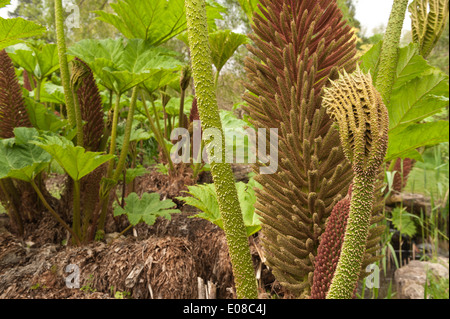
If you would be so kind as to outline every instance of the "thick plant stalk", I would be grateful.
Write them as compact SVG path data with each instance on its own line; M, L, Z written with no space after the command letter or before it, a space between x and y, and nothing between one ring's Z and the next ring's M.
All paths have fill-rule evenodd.
M61 79L64 90L67 112L68 122L71 127L76 127L76 113L75 109L73 93L71 89L70 82L70 76L67 57L66 54L67 50L66 45L64 29L64 18L63 13L62 0L55 0L55 20L57 43L61 75Z
M380 95L373 86L371 76L363 74L358 68L354 74L348 75L345 71L338 81L332 83L332 87L325 92L324 103L328 113L338 124L342 146L347 159L351 162L355 176L353 182L350 210L340 257L327 297L329 299L348 299L352 298L360 273L365 251L374 200L375 184L378 171L383 162L387 150L389 118L387 109L384 104Z
M256 280L244 224L236 189L233 175L230 164L224 163L219 163L211 161L211 170L218 198L219 207L221 212L235 281L237 297L251 299L258 297ZM216 99L212 69L211 50L210 52L205 0L185 0L188 34L191 53L193 75L201 122L204 129L213 128L218 129L224 137ZM224 139L222 139L222 159L224 159Z
M408 3L408 0L394 0L393 6L386 31L383 40L379 64L379 68L375 86L383 98L385 104L389 104L390 100L390 97L395 78L398 59L398 52L402 29Z

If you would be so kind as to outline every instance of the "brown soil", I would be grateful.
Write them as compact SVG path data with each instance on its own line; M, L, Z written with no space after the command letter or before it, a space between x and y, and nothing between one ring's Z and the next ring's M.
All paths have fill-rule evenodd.
M199 297L198 278L217 287L216 295L218 299L235 298L235 293L232 270L227 248L225 235L222 230L206 220L191 217L196 212L193 208L179 204L183 213L173 215L172 220L160 219L152 226L139 225L124 236L117 238L117 234L108 234L105 242L94 242L81 247L71 247L67 232L45 212L40 220L26 225L26 236L22 239L11 234L8 225L9 220L4 214L0 219L0 298L79 299L99 299L114 298L115 294L125 292L125 296L131 298L195 299ZM174 182L165 175L154 172L138 180L135 185L140 192L159 192L162 198L171 198L181 195L190 181L186 175ZM260 289L260 298L278 297L290 298L277 283L271 273L261 261L261 251L258 236L249 238L252 255ZM66 288L66 278L71 274L65 271L67 266L72 264L78 266L80 273L80 285L78 289ZM113 224L123 226L123 221L117 223L112 216ZM59 178L52 183L58 184L63 181Z

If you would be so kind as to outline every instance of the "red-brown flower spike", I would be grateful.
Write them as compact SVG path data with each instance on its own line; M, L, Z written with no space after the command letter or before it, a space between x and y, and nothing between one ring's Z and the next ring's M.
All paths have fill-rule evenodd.
M315 262L314 276L310 299L325 299L327 293L331 283L339 258L347 224L347 220L350 208L350 196L347 196L337 203L334 207L330 216L327 221L325 232L321 235L321 243L318 249L317 255Z
M92 72L86 63L76 57L72 63L72 81L75 86L78 99L81 111L82 120L86 123L83 127L84 147L90 151L98 151L104 131L104 116L102 100L94 77Z
M12 61L5 50L1 50L0 53L0 138L10 138L14 137L14 128L19 127L32 127L32 125L27 114L21 89L15 73L15 70Z
M246 109L255 128L278 129L278 172L270 175L257 175L256 180L264 187L257 191L257 210L262 222L263 245L268 265L279 282L293 293L300 297L308 297L313 280L314 264L320 237L325 229L325 223L334 206L347 192L353 173L340 145L338 132L332 128L332 122L322 107L321 90L330 78L336 78L338 70L344 69L351 73L356 68L354 34L346 24L335 0L279 0L273 1L261 0L261 14L255 14L253 20L254 33L250 36L254 44L248 47L255 57L246 59L246 69L248 80L245 85L248 90L244 97L248 105ZM259 173L261 166L255 166L255 172Z

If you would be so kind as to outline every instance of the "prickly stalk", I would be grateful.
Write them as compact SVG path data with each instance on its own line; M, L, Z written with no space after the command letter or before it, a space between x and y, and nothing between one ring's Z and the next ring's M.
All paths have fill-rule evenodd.
M341 141L345 155L352 164L354 176L349 216L340 258L327 297L329 299L348 299L352 298L360 272L366 246L367 237L369 232L370 219L373 206L376 176L385 156L388 142L388 128L389 122L387 109L383 103L381 96L372 84L371 75L365 75L358 68L357 71L350 75L344 72L336 82L332 82L332 86L325 91L324 104L330 117L338 124Z
M257 298L257 286L246 233L236 189L233 175L230 164L211 162L211 170L218 198L219 207L223 218L225 232L235 279L237 297L249 299ZM192 62L192 69L201 122L204 129L213 128L219 130L223 134L222 124L219 115L212 71L211 50L210 52L205 0L185 0L188 33ZM222 159L224 159L224 140L222 138ZM210 153L208 158L212 158Z

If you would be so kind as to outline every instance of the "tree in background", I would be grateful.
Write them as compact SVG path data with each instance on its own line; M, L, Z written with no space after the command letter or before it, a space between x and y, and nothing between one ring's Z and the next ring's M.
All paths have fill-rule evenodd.
M76 12L69 6L74 5L79 9L79 27L74 27L66 30L68 45L79 41L83 39L92 38L104 38L113 37L117 31L111 26L97 19L95 14L91 11L100 10L108 11L111 8L107 5L109 0L72 0L69 2L64 1L65 15L68 17ZM19 0L18 5L14 11L10 13L11 17L21 17L38 23L46 27L48 31L40 37L47 42L56 42L56 35L54 21L54 0Z

